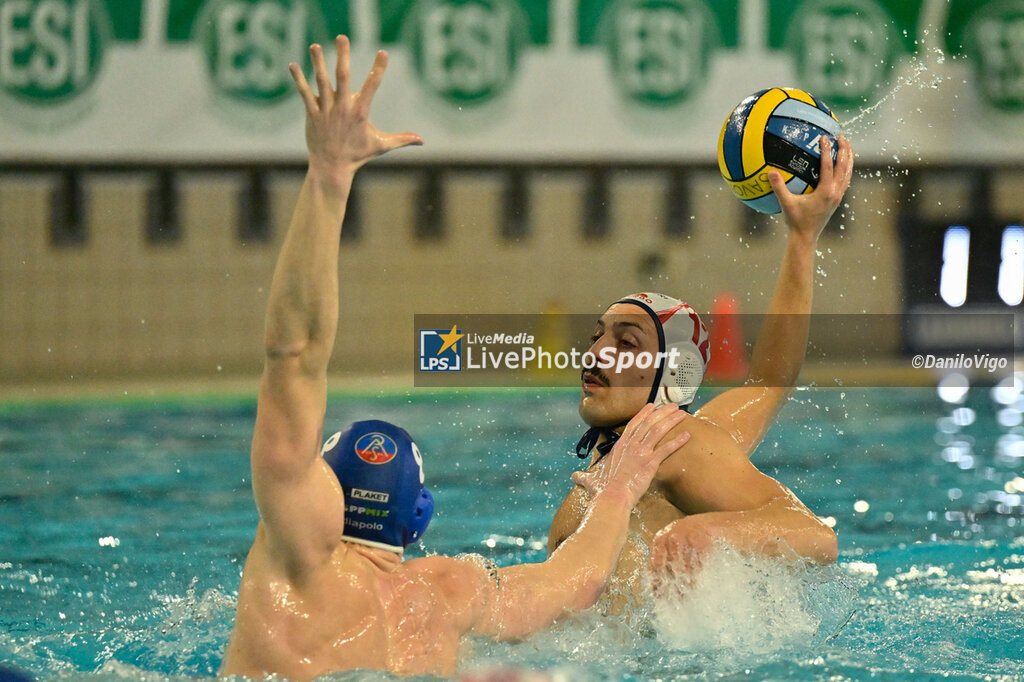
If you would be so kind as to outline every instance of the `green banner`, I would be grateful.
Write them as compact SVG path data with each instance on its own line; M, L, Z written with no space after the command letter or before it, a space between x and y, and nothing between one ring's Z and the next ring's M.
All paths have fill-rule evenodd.
M1024 110L1024 0L951 0L947 19L946 50L955 55L965 55L970 60L974 76L974 84L981 97L989 104L1000 109L1016 111Z
M610 71L616 87L624 97L641 104L661 107L674 105L686 99L706 83L710 63L715 52L720 46L735 47L738 43L738 2L734 0L707 2L700 0L581 0L578 13L578 42L582 45L600 45L606 50Z
M186 42L191 40L196 32L195 23L205 5L209 5L214 0L168 0L167 37L170 42ZM355 39L350 14L350 2L346 0L313 0L307 3L315 8L322 20L328 36L343 34ZM268 0L238 0L239 4L248 5L263 4ZM282 3L270 0L269 4L290 5L291 3ZM108 2L119 2L119 0L108 0Z
M495 3L470 0L452 0L448 2L424 2L424 0L377 0L380 29L380 41L386 44L395 44L401 42L405 24L409 16L418 10L418 5L446 5L450 7L450 12L476 12L482 16L492 12L500 5ZM515 5L525 22L530 44L545 45L549 43L551 0L519 0L510 4Z
M545 0L398 0L379 3L382 43L402 42L410 51L421 83L435 95L459 105L486 102L505 92L514 79L521 53L529 44L547 44L549 2Z
M617 0L580 0L577 13L577 44L584 46L591 46L604 44L602 37L602 24ZM716 34L716 43L722 47L735 48L739 46L739 0L710 0L704 4L714 21L714 25L707 28ZM648 2L641 4L653 11L663 8L669 13L677 10L676 3L666 2Z
M339 33L350 34L349 3L329 0L169 0L166 36L170 42L190 41L199 43L204 51L209 79L217 91L231 100L254 105L273 104L290 95L293 89L287 66L292 61L298 62L308 73L310 69L308 46L314 42L326 43Z
M0 0L0 90L3 94L23 103L42 105L58 104L81 95L93 85L102 70L108 45L115 40L137 42L141 34L141 0L80 0Z
M831 106L853 108L878 98L880 89L889 83L892 67L899 55L916 51L917 26L924 0L768 0L768 41L771 49L786 49L792 55L801 87L826 100Z

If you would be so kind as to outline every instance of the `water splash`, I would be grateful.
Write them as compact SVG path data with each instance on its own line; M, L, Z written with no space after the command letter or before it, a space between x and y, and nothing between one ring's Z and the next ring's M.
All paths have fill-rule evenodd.
M812 660L820 657L854 614L861 581L842 567L794 567L790 562L749 558L723 546L713 553L691 587L678 587L655 599L649 592L647 601L623 616L605 616L596 607L525 642L512 645L476 641L464 660L463 668L470 671L491 669L523 672L523 664L550 674L553 679L592 680L713 678L733 675L747 667L758 667L767 659L791 658Z
M680 581L654 605L653 617L659 639L669 650L701 652L716 662L754 661L769 653L793 649L812 649L833 638L852 614L857 596L857 584L837 567L809 567L771 559L747 557L723 545L708 557L702 570L694 577L692 587Z
M223 649L232 628L236 599L215 588L206 589L201 596L197 594L198 578L194 578L183 596L150 595L159 605L152 609L117 616L111 624L88 630L72 629L39 635L14 633L0 635L0 650L10 662L32 672L57 673L57 679L80 679L87 670L108 679L158 680L164 681L178 677L212 676L217 673Z
M900 91L909 86L914 85L921 89L937 89L944 81L949 80L950 76L936 73L937 67L945 63L946 56L940 48L934 46L915 55L909 63L910 72L898 76L892 88L876 102L862 109L860 113L844 122L843 127L847 136L858 135L862 132L862 127L858 125L861 121L873 113L884 104L893 100Z

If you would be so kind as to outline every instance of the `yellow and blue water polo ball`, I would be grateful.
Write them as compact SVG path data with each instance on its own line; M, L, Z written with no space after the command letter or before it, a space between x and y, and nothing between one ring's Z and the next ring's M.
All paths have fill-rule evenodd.
M773 167L781 173L789 190L795 194L809 193L818 185L820 170L820 138L824 135L831 139L833 164L837 153L836 139L841 131L841 126L827 105L816 97L800 89L775 87L758 92L744 99L730 114L722 127L718 147L718 160L721 173L738 199L758 212L773 214L782 210L768 180L768 170Z

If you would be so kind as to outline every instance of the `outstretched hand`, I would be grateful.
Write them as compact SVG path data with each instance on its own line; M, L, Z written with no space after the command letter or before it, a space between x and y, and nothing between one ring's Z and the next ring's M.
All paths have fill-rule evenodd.
M613 484L622 486L631 500L630 507L634 506L648 489L661 463L690 439L690 434L686 431L669 438L670 431L687 417L687 413L674 405L667 405L657 408L649 402L628 423L623 433L601 465L584 472L574 472L572 480L583 487L592 495Z
M422 138L412 133L383 133L377 130L369 120L369 111L372 100L381 82L387 65L388 57L385 51L378 51L373 67L359 91L350 93L350 45L347 37L339 35L336 39L337 59L335 74L337 89L332 87L322 48L319 44L312 45L310 51L318 94L314 93L297 63L289 64L289 70L306 107L306 138L311 164L323 164L328 170L353 172L370 160L391 150L405 146L423 144Z
M831 140L823 134L820 140L820 169L819 182L816 188L808 194L797 195L790 192L778 170L769 171L768 178L781 206L787 223L792 233L812 241L816 240L841 201L851 181L853 166L853 148L843 135L838 136L838 155L833 165L831 153Z

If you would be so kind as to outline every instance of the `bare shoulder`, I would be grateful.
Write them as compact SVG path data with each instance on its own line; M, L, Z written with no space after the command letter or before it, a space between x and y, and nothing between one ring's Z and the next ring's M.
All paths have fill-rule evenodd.
M460 597L464 595L476 595L488 579L489 565L496 573L497 569L493 562L475 554L467 554L454 557L436 556L409 560L405 565L406 570L421 580L426 580L448 597Z
M741 447L730 431L697 412L686 419L664 438L668 439L682 431L689 432L691 438L665 461L660 469L658 478L685 463L694 463L694 460L716 457L746 456Z
M791 391L788 387L753 385L744 385L727 390L713 398L696 412L696 416L728 433L741 447L748 458L760 442L790 395Z
M411 560L405 563L405 568L416 580L429 586L446 604L446 612L453 617L459 630L464 633L472 630L492 598L497 585L498 569L494 562L474 553L455 557L435 556Z
M690 440L666 459L659 468L654 484L676 508L687 514L724 510L737 505L732 500L741 488L754 486L760 489L765 477L751 464L744 448L728 430L697 414L675 428L691 433Z

